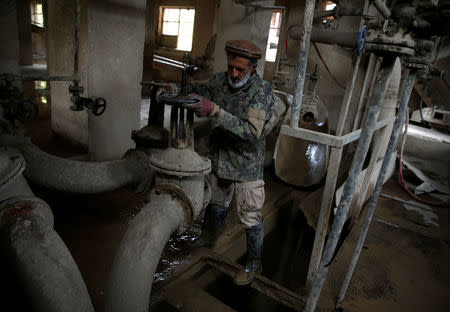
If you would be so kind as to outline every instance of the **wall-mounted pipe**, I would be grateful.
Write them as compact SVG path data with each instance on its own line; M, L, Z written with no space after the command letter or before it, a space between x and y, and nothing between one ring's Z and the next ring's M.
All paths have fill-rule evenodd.
M37 184L54 190L71 193L94 194L112 191L125 186L138 187L137 191L143 191L151 183L153 176L153 172L149 166L146 155L139 152L126 154L125 159L101 162L85 162L66 159L51 155L41 150L24 137L8 135L0 135L0 145L13 147L19 149L27 162L27 167L25 173L26 178Z
M317 27L312 27L311 36L311 41L320 43L331 44L337 44L344 47L352 48L356 48L358 43L360 32L349 32L332 30L324 29ZM291 39L296 40L301 40L302 36L302 28L298 25L294 25L289 28L289 35Z
M163 249L172 234L177 231L184 219L184 211L181 203L168 194L161 194L152 197L151 201L136 215L123 238L115 257L106 292L106 311L111 312L117 311L140 312L148 311L153 278Z
M57 233L53 229L53 217L50 207L43 201L34 196L20 170L4 184L4 155L7 154L12 163L22 159L19 152L12 152L4 146L0 152L0 159L2 159L0 194L0 247L1 253L14 270L23 290L25 297L29 298L33 311L39 311L62 312L66 311L75 312L94 311L87 289L78 268L66 246Z

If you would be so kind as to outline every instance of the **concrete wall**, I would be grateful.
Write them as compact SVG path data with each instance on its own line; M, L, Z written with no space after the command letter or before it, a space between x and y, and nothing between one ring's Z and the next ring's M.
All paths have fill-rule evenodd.
M225 42L229 40L240 39L247 39L251 40L263 50L263 56L259 62L257 70L258 74L262 77L264 72L265 54L272 10L251 8L240 5L235 3L231 1L221 1L219 11L217 31L216 46L214 55L215 61L214 68L214 72L226 71L226 54L224 50ZM274 1L262 1L258 4L265 5L274 5Z
M134 143L131 139L131 131L139 128L139 119L141 96L140 82L142 78L143 58L145 35L145 16L146 0L140 0L126 1L122 0L114 1L89 1L88 14L88 85L90 97L104 97L107 102L107 108L104 114L97 117L89 112L89 150L90 158L94 160L104 160L121 158L127 149L134 147Z
M19 65L19 43L17 19L16 1L1 1L0 4L0 25L0 37L2 41L2 47L0 50L0 73L12 73L19 74L20 70Z
M48 47L48 66L49 74L53 76L72 76L74 69L74 40L76 9L76 2L71 0L48 0L48 34L49 38ZM86 149L88 145L88 118L86 112L75 112L68 109L72 104L70 100L71 95L68 91L69 82L59 82L53 81L50 83L51 91L51 117L52 131L56 134L78 145L83 145ZM87 0L81 1L83 10L80 37L80 48L82 51L86 43L87 28L86 17L86 6ZM81 85L85 88L84 97L88 94L87 76L82 68L87 66L86 58L80 52L80 71Z

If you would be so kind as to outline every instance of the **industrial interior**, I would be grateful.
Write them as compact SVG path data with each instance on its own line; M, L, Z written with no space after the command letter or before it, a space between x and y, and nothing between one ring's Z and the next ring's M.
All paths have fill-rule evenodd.
M450 179L450 37L450 1L446 0L109 0L1 0L0 5L1 34L0 65L0 219L2 286L0 311L450 311L449 235ZM275 102L265 138L262 270L246 287L234 284L234 277L245 267L246 239L233 202L220 235L212 248L191 248L190 243L200 235L204 216L212 196L209 140L211 117L198 117L186 108L188 84L207 82L216 73L227 71L226 43L230 40L251 40L263 51L255 72L272 86ZM175 85L173 97L161 97L160 89Z

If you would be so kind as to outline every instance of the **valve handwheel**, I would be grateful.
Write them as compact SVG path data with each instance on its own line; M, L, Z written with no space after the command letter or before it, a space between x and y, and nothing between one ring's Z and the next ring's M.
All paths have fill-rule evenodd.
M106 101L104 98L100 97L95 100L92 110L92 112L95 116L99 116L102 114L103 114L106 109Z

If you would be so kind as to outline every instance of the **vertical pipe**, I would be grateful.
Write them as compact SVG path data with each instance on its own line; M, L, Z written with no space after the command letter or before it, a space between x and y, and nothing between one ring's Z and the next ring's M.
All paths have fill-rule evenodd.
M345 123L348 111L349 106L352 96L359 68L360 61L361 59L361 55L357 55L353 68L352 77L347 83L346 90L341 108L339 122L336 133L336 136L341 136L343 135Z
M357 130L360 120L363 109L363 104L365 101L366 97L367 89L369 85L370 78L372 77L374 70L374 66L376 58L375 54L370 54L369 62L368 64L366 73L363 84L359 99L357 111L354 121L353 127L352 130L353 131Z
M296 87L293 101L292 106L293 108L290 123L291 128L298 128L298 124L300 115L304 84L308 58L308 53L309 49L312 25L314 14L315 0L306 0L305 3L304 17L302 27L302 37L300 41L300 48L297 65Z
M404 122L407 108L410 96L414 83L416 77L415 73L411 73L408 77L406 86L404 90L400 105L399 110L389 142L376 184L372 198L370 200L367 213L365 217L361 233L358 239L355 250L350 263L337 300L337 307L340 306L344 298L360 254L368 231L383 184L393 152L394 152L397 140L401 129Z
M366 103L362 117L359 122L357 126L357 128L361 127L364 124L369 106L367 103L369 103L369 102L372 97L374 90L376 79L379 72L380 66L382 59L382 57L376 57L375 65L372 77L370 84L368 93Z
M75 32L74 53L74 79L77 79L78 74L79 62L79 43L80 23L80 0L76 0L76 15Z
M337 211L322 257L311 288L308 297L304 311L309 312L314 311L318 300L330 265L333 259L333 256L347 215L352 198L356 190L359 175L363 165L371 140L379 113L386 93L389 80L394 65L395 57L390 56L386 56L383 60L380 73L378 77L365 124L362 130L361 134L344 189Z

